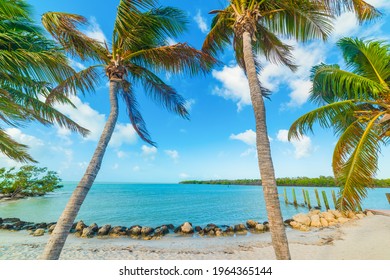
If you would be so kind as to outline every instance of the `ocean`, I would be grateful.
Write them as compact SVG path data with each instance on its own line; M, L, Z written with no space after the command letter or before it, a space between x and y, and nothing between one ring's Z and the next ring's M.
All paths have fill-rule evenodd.
M233 225L251 219L262 222L267 220L265 205L262 188L258 186L192 185L170 184L136 184L114 183L95 183L91 189L81 208L76 221L83 220L87 225L96 222L99 226L106 224L126 226L136 225L156 227L163 224L172 224L176 226L188 221L196 225L204 226L209 223L214 223L218 225ZM12 201L5 201L0 203L0 217L5 218L16 217L28 222L55 222L63 210L72 192L76 186L76 183L64 183L64 187L42 197L35 197ZM374 189L369 191L368 197L363 202L363 209L390 209L385 193L389 193L390 189ZM307 208L284 204L283 192L285 187L279 187L280 201L284 220L290 218L298 212L307 212ZM320 195L322 190L326 191L331 209L334 207L331 195L332 189L337 192L338 188L318 188ZM303 187L309 191L312 207L317 205L313 187ZM295 187L298 202L303 203L301 187ZM292 201L291 187L286 187L289 200Z

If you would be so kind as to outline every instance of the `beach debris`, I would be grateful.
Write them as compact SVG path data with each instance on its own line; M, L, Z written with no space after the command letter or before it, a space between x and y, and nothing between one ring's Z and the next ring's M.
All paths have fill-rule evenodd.
M104 236L108 235L109 232L111 228L111 225L107 224L105 225L100 228L99 229L97 234L99 235L97 236Z
M45 229L43 228L39 228L35 230L32 235L37 237L38 236L43 236L45 233Z

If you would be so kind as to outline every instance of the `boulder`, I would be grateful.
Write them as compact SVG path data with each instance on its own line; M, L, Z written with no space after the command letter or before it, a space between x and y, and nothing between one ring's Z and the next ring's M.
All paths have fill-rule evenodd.
M316 214L315 215L311 215L310 217L311 221L310 226L313 227L320 227L322 226L320 220L320 216Z
M248 220L247 219L246 224L249 229L254 229L258 223L258 222L252 220Z
M321 226L324 227L328 227L329 225L328 221L324 218L322 216L320 219Z
M247 229L244 224L238 224L234 226L234 231L237 232L246 232L247 230Z
M346 215L347 218L352 219L356 219L357 218L355 213L352 211L347 211L345 215Z
M111 228L111 225L105 225L101 227L98 231L98 236L103 236L108 235Z
M339 219L337 218L343 217L342 213L340 211L336 210L328 210L328 212L332 213L335 217L335 218Z
M169 230L174 230L175 226L172 224L167 224L169 225L165 225L167 226Z
M310 231L310 228L307 226L302 224L299 229L301 231Z
M289 226L292 221L295 221L292 219L286 219L285 221L284 219L284 224L288 226Z
M196 232L199 232L203 229L199 226L196 226L195 229Z
M194 231L191 224L189 222L185 222L181 227L181 233L186 234L192 234Z
M154 232L154 229L150 227L145 227L147 226L141 228L141 234L144 236L148 236Z
M128 231L129 235L133 236L137 236L141 235L141 233L142 227L138 225L137 225L130 227L130 229Z
M360 219L364 219L362 218L366 217L366 215L362 213L358 213L357 215L356 213L356 217Z
M305 214L301 213L298 214L293 216L293 220L301 224L308 226L310 226L311 220L309 216Z
M223 233L221 229L220 229L216 231L215 230L215 235L218 237L223 235Z
M371 211L367 211L366 214L368 216L374 216L374 215Z
M257 224L255 228L253 229L257 232L263 232L267 229L266 228L263 224Z
M53 226L52 224L48 230L49 233L52 233L54 231L56 224L53 224Z
M109 232L109 235L113 237L117 237L126 235L127 233L127 228L122 226L115 226L114 228L113 226Z
M164 226L161 226L155 229L154 231L154 235L155 237L159 236L163 236L169 233L169 230L167 226L163 225Z
M15 223L20 221L20 219L18 218L4 218L3 221L3 223Z
M343 217L341 217L337 219L338 222L342 224L343 224L349 221L350 219Z
M92 238L94 235L94 230L93 232L92 228L88 227L83 229L81 237L86 238Z
M291 221L293 222L290 222L291 227L295 229L298 229L299 230L302 225L301 223L300 225L300 223L296 221Z
M45 232L45 229L41 228L39 228L35 230L32 235L35 236L43 236Z
M94 233L98 232L99 228L97 224L95 223L92 224L87 228L92 229L90 230Z
M48 223L43 223L45 222L41 223L37 223L36 226L35 224L36 228L45 228L46 229L48 225L46 224Z
M228 226L224 231L225 233L229 235L233 235L234 233L234 228L230 226Z
M321 212L322 211L316 209L314 210L309 211L308 215L311 216L315 215L319 215Z
M78 232L82 232L84 228L85 228L87 227L81 219L77 224L76 223L75 230Z
M328 212L321 212L320 214L320 218L321 217L327 220L327 222L335 222L336 220L334 215L332 214L334 213Z
M11 230L15 229L13 228L15 227L11 224L2 224L0 227L0 229Z
M214 224L209 224L203 229L206 234L210 231L215 229L216 228L218 227Z
M0 224L4 223L3 222L3 219L1 217L0 219Z

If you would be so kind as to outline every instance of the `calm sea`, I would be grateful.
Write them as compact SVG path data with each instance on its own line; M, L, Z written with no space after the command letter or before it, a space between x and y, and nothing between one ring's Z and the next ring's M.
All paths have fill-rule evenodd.
M79 213L77 220L81 219L88 224L95 222L99 225L106 224L128 226L135 224L155 227L164 224L170 224L179 225L186 221L190 221L195 225L203 226L210 223L231 225L244 222L249 219L260 221L267 221L264 199L261 186L239 186L159 184L133 184L95 183L89 193ZM25 221L38 222L53 222L57 220L77 183L65 183L64 187L51 194L45 196L0 203L0 217L17 217ZM384 209L390 209L385 195L390 189L377 189L369 191L369 195L364 201L363 208ZM279 191L283 216L286 220L298 212L308 211L304 208L298 208L284 203L283 194L284 187L280 187ZM317 205L314 193L314 188L304 187L310 192L312 206ZM319 191L325 190L328 195L330 206L334 207L331 196L331 188L319 188ZM295 187L298 202L303 202L301 187ZM291 188L286 188L290 200L292 200Z

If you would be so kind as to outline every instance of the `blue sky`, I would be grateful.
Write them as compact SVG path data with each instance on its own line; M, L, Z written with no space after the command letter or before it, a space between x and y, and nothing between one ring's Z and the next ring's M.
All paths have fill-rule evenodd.
M97 181L148 182L176 182L189 179L214 179L259 178L255 147L254 120L246 78L234 60L232 49L227 49L219 58L226 64L213 70L210 74L193 78L161 74L165 81L176 88L186 99L191 114L190 121L182 119L164 110L145 97L141 87L137 91L141 110L153 140L159 145L156 149L143 142L132 129L122 103L118 124L106 153ZM295 74L284 67L271 64L260 58L263 68L260 79L264 86L272 90L271 101L266 100L268 129L271 140L271 148L277 177L332 175L331 158L336 140L331 130L315 129L315 134L306 135L299 141L287 142L286 133L293 121L316 106L307 101L310 85L309 76L311 67L321 62L342 64L341 56L334 43L343 36L355 36L363 38L377 38L390 40L390 21L387 15L390 11L390 2L386 0L366 0L378 7L384 14L383 18L360 27L351 13L342 14L336 21L333 35L327 43L314 41L304 45L289 41L295 48L294 53L299 69ZM64 181L76 181L80 179L90 159L109 112L107 80L103 79L96 93L76 96L72 99L78 110L58 105L60 110L91 131L87 139L55 126L47 128L36 123L22 128L8 128L7 132L17 140L30 146L31 153L40 164L58 172ZM49 0L31 0L37 21L43 12L58 11L80 14L88 18L91 24L84 30L92 37L109 41L118 1L88 0L53 1ZM210 10L223 8L225 1L194 1L160 0L161 5L178 7L188 13L188 31L178 38L166 38L174 42L186 42L197 48L201 47L211 21ZM383 147L378 178L390 178L390 150ZM1 166L15 166L14 162L0 155ZM85 65L72 59L73 67L81 70Z

